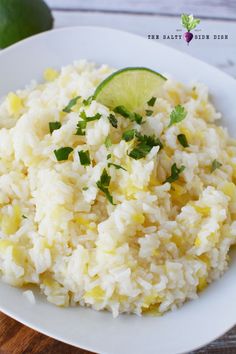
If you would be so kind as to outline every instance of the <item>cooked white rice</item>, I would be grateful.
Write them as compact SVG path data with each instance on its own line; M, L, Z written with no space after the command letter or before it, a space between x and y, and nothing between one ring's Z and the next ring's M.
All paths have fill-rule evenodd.
M198 83L188 87L171 79L166 80L163 98L158 98L153 108L154 112L142 126L132 123L133 127L148 135L154 134L163 141L164 148L159 151L156 145L146 157L139 160L132 159L127 154L132 143L121 140L122 133L130 127L130 122L118 115L118 129L112 127L107 118L110 110L95 101L83 108L79 102L68 115L62 111L70 99L78 95L88 98L100 82L114 70L105 65L99 67L85 61L79 61L70 66L63 67L59 73L51 69L45 71L46 84L33 83L23 90L8 94L0 104L0 274L3 281L15 286L37 284L50 302L60 306L76 305L90 306L97 310L108 309L115 316L123 312L143 313L149 311L160 313L174 309L189 299L195 299L208 284L222 275L228 267L230 246L236 242L236 189L236 141L230 138L226 129L215 125L215 121L221 117L209 100L207 87ZM103 116L98 120L87 124L86 136L75 136L76 127L81 109L91 116L99 112ZM116 205L112 205L96 185L105 167L112 179L109 189ZM177 104L183 105L187 111L187 117L182 121L169 127L170 113ZM186 166L178 180L171 184L163 182L170 174L173 163ZM57 161L53 151L67 145L74 149L67 161ZM80 149L89 150L93 165L82 167L77 153ZM179 133L185 134L190 146L183 148L176 138ZM60 121L63 127L49 134L49 122ZM107 154L113 155L109 161L123 166L127 171L107 166ZM211 173L211 167L215 159L222 165ZM112 140L113 145L107 148L104 143L108 134Z

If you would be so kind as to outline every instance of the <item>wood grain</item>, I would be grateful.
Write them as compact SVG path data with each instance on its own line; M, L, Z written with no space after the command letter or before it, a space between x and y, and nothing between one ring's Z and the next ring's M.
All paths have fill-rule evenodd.
M236 0L183 0L179 1L171 0L118 0L120 1L112 0L86 0L88 1L80 0L46 0L49 5L53 8L61 9L87 10L109 12L115 12L136 13L166 15L178 15L182 13L192 13L196 16L211 18L227 19L236 20Z
M209 63L217 67L231 75L236 77L236 57L235 53L236 41L236 28L235 23L231 22L220 21L202 20L199 33L204 34L206 33L211 35L211 39L207 40L197 40L192 42L188 47L183 40L162 40L161 35L164 33L177 33L175 29L181 29L180 19L173 17L163 17L155 15L133 15L129 14L85 12L75 11L70 12L58 11L53 12L55 20L55 27L60 27L82 25L101 26L119 29L141 35L147 38L147 34L160 34L160 38L159 42L177 49ZM212 38L215 33L227 33L229 36L228 40L221 41L217 41Z
M23 325L0 312L0 354L92 354L91 352L68 345L53 339L35 331ZM236 354L236 325L235 328L230 331L222 337L202 349L192 352L192 354Z
M35 331L25 326L5 315L0 312L0 354L87 354L92 353L87 351L73 347L53 339Z

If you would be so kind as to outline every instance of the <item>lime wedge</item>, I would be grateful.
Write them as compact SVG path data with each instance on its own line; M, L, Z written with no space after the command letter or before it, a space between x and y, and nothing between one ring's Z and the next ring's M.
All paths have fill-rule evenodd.
M144 110L148 101L153 97L160 97L162 93L162 88L166 78L157 72L144 67L128 67L117 71L112 74L99 84L94 94L94 99L104 105L111 109L121 105L125 106L129 111L140 112Z

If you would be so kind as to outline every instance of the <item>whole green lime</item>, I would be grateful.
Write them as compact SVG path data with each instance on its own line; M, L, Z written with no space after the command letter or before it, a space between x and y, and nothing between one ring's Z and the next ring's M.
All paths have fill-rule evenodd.
M0 48L4 48L20 40L35 34L51 29L53 25L53 18L50 10L46 3L42 0L0 0Z

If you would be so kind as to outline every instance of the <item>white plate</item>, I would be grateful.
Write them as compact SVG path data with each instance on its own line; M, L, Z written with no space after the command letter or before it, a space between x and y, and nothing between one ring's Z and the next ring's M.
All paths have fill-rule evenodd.
M203 292L199 299L185 304L181 309L167 314L162 317L138 317L134 315L122 315L114 320L109 312L98 312L84 308L58 308L46 302L44 298L37 294L37 305L31 305L22 295L22 290L13 288L0 282L0 310L25 324L41 332L65 342L96 352L112 354L157 354L173 354L186 352L197 348L206 344L222 334L236 324L236 259L235 254L230 268L222 278L211 285L207 290ZM191 57L165 46L132 34L106 28L84 27L62 29L44 33L21 42L0 53L0 96L8 91L22 87L33 78L40 80L44 68L50 66L58 68L77 59L84 58L100 63L106 63L118 68L129 66L146 66L163 73L169 73L178 79L187 82L196 79L204 82L209 86L217 108L224 113L224 122L233 134L236 129L236 101L235 97L236 87L236 81L219 70Z

